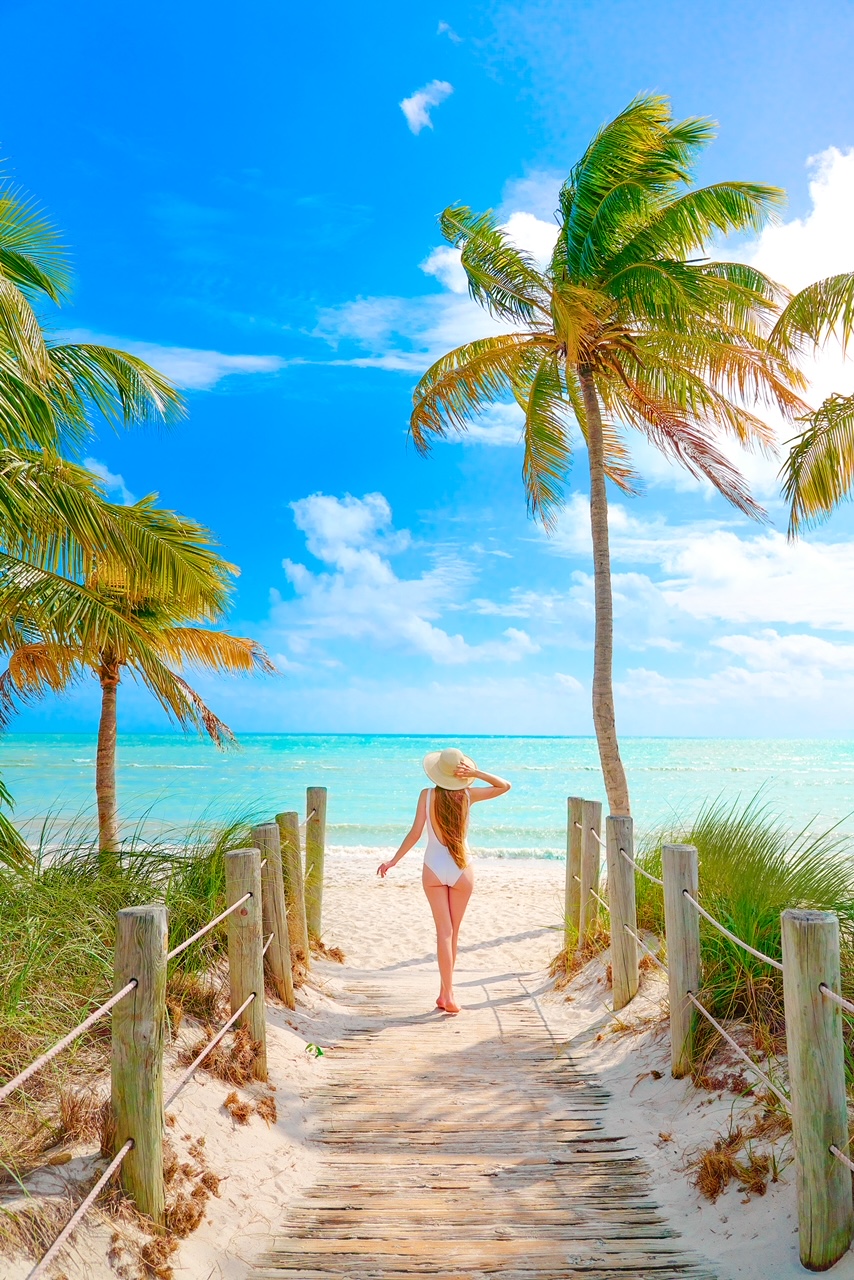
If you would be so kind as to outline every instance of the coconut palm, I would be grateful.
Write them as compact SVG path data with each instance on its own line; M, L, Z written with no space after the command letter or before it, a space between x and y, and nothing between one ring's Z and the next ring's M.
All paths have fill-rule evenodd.
M44 633L27 619L18 627L7 670L0 677L0 727L5 727L19 703L66 689L90 672L97 677L102 692L96 759L96 788L100 848L103 853L114 853L120 843L116 789L117 691L125 668L151 692L171 718L184 727L195 727L221 746L234 736L175 667L187 666L227 673L275 670L262 647L252 640L192 624L201 618L212 622L220 618L227 599L227 579L236 571L216 554L205 531L193 522L141 503L136 514L156 525L165 520L185 532L187 544L195 549L197 569L190 598L162 590L162 583L152 575L145 590L138 578L130 579L122 561L105 555L93 560L83 583L72 583L78 590L74 612L62 614L61 625ZM52 597L45 616L54 618L52 595L55 574L48 583L30 575L28 570L0 578L0 618L16 618L22 578L38 618L46 598ZM204 567L210 586L199 593Z
M598 132L561 190L556 248L544 268L511 241L492 213L476 214L464 206L449 207L440 218L445 240L459 249L471 296L511 331L465 344L436 361L416 386L410 428L417 449L426 453L433 437L464 430L469 420L490 403L513 396L524 412L524 483L530 513L552 528L562 501L571 455L570 424L576 423L588 446L595 605L593 715L610 812L628 814L629 794L617 740L612 685L612 608L605 477L627 491L634 482L623 428L632 428L697 477L706 478L726 499L752 518L764 515L719 444L725 434L748 446L772 447L771 430L748 405L772 403L790 417L804 408L794 389L799 377L766 337L783 292L758 271L746 265L699 257L712 236L760 228L781 202L780 190L752 183L727 182L693 189L691 167L714 134L709 120L674 121L666 98L644 95Z
M854 395L833 394L819 408L804 418L805 429L794 441L781 471L784 493L790 508L789 534L793 537L805 526L827 517L836 506L850 497L854 483ZM814 353L831 338L840 342L844 354L854 333L854 273L845 273L817 281L794 296L784 309L775 326L773 337L792 357Z

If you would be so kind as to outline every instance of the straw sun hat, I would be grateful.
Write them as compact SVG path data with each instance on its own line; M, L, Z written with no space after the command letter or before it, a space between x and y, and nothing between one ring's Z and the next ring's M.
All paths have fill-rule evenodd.
M474 762L457 748L447 748L443 750L430 752L424 757L423 766L428 777L439 787L450 790L464 789L468 787L471 781L455 776L455 771L461 763L474 768Z

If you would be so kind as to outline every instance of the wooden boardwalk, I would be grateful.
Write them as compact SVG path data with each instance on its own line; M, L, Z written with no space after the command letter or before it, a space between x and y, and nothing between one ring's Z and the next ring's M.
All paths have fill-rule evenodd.
M260 1277L359 1277L365 1280L410 1280L415 1276L519 1278L584 1276L587 1280L715 1280L714 1274L665 1224L649 1195L653 1178L626 1136L610 1131L604 1114L607 1096L596 1080L578 1070L554 1042L534 1000L519 980L507 975L458 989L467 1008L455 1019L428 1010L433 977L365 974L349 983L361 1015L331 1056L329 1080L317 1102L316 1138L324 1150L321 1176L283 1222L283 1233L253 1275Z

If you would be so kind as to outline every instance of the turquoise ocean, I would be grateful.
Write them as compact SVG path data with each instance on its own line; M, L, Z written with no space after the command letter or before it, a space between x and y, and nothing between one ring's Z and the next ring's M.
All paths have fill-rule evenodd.
M352 735L244 735L238 748L222 753L205 742L176 735L139 734L120 738L118 782L120 805L126 833L139 824L146 835L167 837L186 827L245 815L259 821L287 808L304 811L306 786L328 787L328 844L333 847L381 851L395 848L408 826L424 779L420 763L426 751L450 744L447 740L416 736ZM704 802L717 798L746 800L758 794L791 827L825 829L835 823L854 836L854 742L826 741L625 738L622 743L637 831L643 833L690 819ZM514 788L506 798L475 810L471 839L474 849L509 856L561 856L565 847L566 796L576 795L605 800L594 740L586 738L514 737L470 737L450 740L472 756L482 768L509 777ZM47 816L55 837L67 824L93 823L94 735L9 734L0 741L0 771L16 802L14 819L32 840Z

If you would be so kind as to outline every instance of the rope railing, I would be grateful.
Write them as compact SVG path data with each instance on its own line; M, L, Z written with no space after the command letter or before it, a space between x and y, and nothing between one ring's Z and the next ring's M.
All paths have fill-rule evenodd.
M791 1104L788 1098L753 1061L750 1057L735 1040L721 1025L696 997L692 991L687 993L689 999L697 1010L712 1024L715 1029L770 1091L776 1095L783 1105L787 1112L791 1113Z
M221 1041L242 1014L257 997L254 991L229 1019L210 1042L204 1048L179 1079L169 1095L164 1101L164 1107L168 1107L174 1100L204 1060Z
M110 1180L134 1145L133 1139L128 1139L78 1207L60 1234L29 1274L26 1280L36 1280L45 1274L47 1268L68 1240L103 1188Z
M590 894L607 910L610 912L610 908L608 902L602 898L596 890L591 887L589 890Z
M854 1004L848 1001L840 995L834 992L825 984L821 982L819 989L824 997L837 1004L847 1012L854 1014Z
M275 936L275 932L271 932L264 945L262 951L262 955L266 955L267 951L269 948Z
M625 931L631 935L642 949L654 962L665 975L668 973L667 968L657 955L648 947L634 930L624 923L623 927Z
M783 965L778 961L756 949L733 933L706 911L687 890L683 889L683 895L695 908L701 915L711 923L725 936L751 954L781 972L783 971Z
M125 997L138 986L137 979L133 979L116 993L63 1038L0 1089L0 1103L4 1102L13 1092L83 1034Z
M663 888L663 879L659 879L637 863L622 847L618 850L623 857L634 869L637 872L653 883Z
M851 1171L854 1172L854 1161L844 1154L836 1144L831 1144L829 1148L831 1154Z
M602 839L598 832L594 828L590 827L590 834L596 839L602 849L606 848L606 841Z
M248 892L233 904L190 937L167 953L167 960L171 960L180 954L195 942L207 934L240 906L252 897L252 893Z

